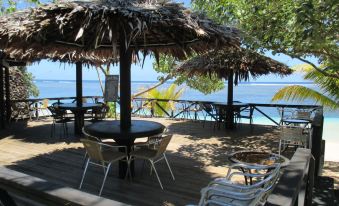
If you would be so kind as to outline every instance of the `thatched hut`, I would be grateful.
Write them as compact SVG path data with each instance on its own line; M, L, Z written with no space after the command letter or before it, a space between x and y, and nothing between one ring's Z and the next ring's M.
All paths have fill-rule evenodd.
M0 48L8 57L21 61L37 61L44 59L73 63L77 63L77 77L81 78L81 63L97 65L120 61L121 97L120 101L121 127L130 127L131 122L130 99L131 101L130 68L132 57L138 59L139 54L147 55L152 53L157 60L160 53L168 54L182 60L194 52L200 54L210 49L221 46L238 47L239 43L238 31L234 28L217 25L202 15L193 13L185 8L180 4L167 1L145 0L110 0L82 1L62 1L57 3L44 5L35 8L13 13L0 18ZM78 102L81 103L81 89L77 89Z
M291 74L292 70L286 65L251 50L242 48L240 49L235 49L230 47L226 47L220 50L214 50L192 58L179 65L177 71L181 73L185 73L189 75L209 75L213 74L222 79L226 79L228 82L228 96L227 100L228 108L231 109L233 102L233 84L237 85L239 81L248 81L250 77L255 78L259 76L270 74L276 74L282 76ZM227 128L233 128L233 111L229 109L227 116Z

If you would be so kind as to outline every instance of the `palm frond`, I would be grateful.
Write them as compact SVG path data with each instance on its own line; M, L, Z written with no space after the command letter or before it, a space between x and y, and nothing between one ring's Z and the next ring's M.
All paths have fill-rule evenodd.
M312 80L313 82L319 86L322 91L326 91L327 95L331 97L333 99L337 101L339 100L339 79L326 76L316 70L310 70L305 74L304 78L308 80Z
M311 99L320 104L331 109L339 109L339 102L328 97L321 93L309 88L303 86L297 85L291 85L293 86L288 86L281 89L276 93L272 99L272 101L286 100L287 101L291 100L292 101L296 101L300 102L305 100L306 99Z
M143 96L148 98L155 99L170 99L175 100L179 99L182 95L184 91L184 88L179 89L178 91L177 86L178 85L172 84L167 88L163 89L153 89L148 92L144 95ZM164 116L165 113L161 108L168 112L171 110L175 109L175 105L174 102L168 101L170 102L158 101L156 102L157 104L153 101L151 106L152 106L155 115L158 116Z

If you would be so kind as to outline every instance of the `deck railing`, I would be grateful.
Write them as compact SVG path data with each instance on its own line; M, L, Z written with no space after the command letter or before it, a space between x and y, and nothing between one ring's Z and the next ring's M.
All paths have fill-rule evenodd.
M266 206L305 206L312 206L312 201L314 181L314 159L309 149L298 148L290 161L289 165L284 169L282 174L271 194L269 196L265 205Z
M20 205L39 205L58 206L62 205L83 206L127 206L127 204L112 200L100 197L68 187L64 186L22 173L0 166L0 205L9 206L15 206L20 204L16 203L21 203Z
M200 115L202 112L204 117L208 116L210 120L219 121L211 111L204 106L208 104L213 105L217 102L205 101L183 100L163 99L141 98L134 98L132 101L132 113L136 115L156 117L155 110L156 108L162 111L163 117L174 118L180 118L198 120L202 117ZM284 114L287 109L306 109L314 112L315 114L312 123L312 154L315 159L315 177L317 177L321 171L323 160L324 140L322 140L323 121L324 119L322 106L316 105L283 104L275 104L253 103L247 103L238 111L248 110L250 116L247 118L251 119L255 116L254 111L256 111L276 125L280 127L281 121L274 118L265 112L265 108L277 108L277 113L279 110L281 119ZM36 105L40 103L45 99L47 99L53 102L71 101L76 99L76 97L60 97L56 98L45 98L35 99L15 100L11 103L20 102L25 102L31 105ZM92 99L92 102L103 101L103 96L84 96L83 99ZM169 110L163 107L161 103L167 103L172 102L175 107Z

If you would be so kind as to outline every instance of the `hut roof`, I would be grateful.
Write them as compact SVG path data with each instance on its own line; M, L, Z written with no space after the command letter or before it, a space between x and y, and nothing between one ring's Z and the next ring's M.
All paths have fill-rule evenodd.
M227 79L233 70L235 78L235 84L237 85L238 81L249 80L250 75L254 78L262 75L266 75L272 73L280 75L289 75L294 71L284 64L262 55L254 51L242 48L238 49L228 47L220 50L216 50L210 51L202 55L194 57L186 61L180 65L177 69L178 72L185 73L189 75L209 75L214 74L221 78Z
M166 1L144 0L106 0L82 1L63 1L52 4L48 4L2 16L0 20L0 48L11 58L22 61L38 61L42 59L58 60L66 62L82 62L95 65L109 63L117 61L121 35L128 39L123 43L131 48L136 56L140 50L145 56L153 52L156 58L161 53L169 54L182 60L193 52L201 53L217 46L237 47L239 43L238 31L234 28L218 25L200 14L193 13L181 4Z

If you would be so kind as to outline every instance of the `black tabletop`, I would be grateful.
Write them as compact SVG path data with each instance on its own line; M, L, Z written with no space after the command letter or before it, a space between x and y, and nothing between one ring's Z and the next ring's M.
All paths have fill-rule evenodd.
M92 135L101 139L113 139L116 141L122 140L139 138L153 136L162 133L165 128L165 126L159 123L151 121L139 120L132 120L132 126L128 129L121 129L119 120L114 120L112 121L103 121L95 123L85 126L85 130L88 134Z
M63 104L59 104L58 107L63 109L72 110L86 110L95 108L103 106L101 105L103 104L89 103L84 103L80 106L79 106L75 103L65 103Z
M294 119L291 118L287 119L282 119L282 121L286 123L301 124L307 124L312 122L311 120L301 119Z

